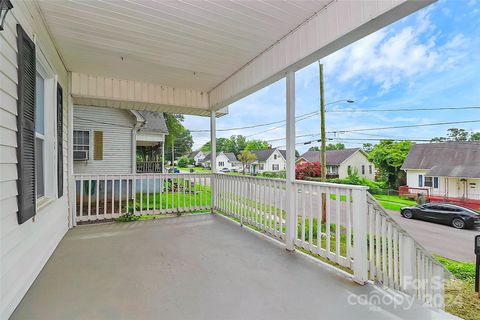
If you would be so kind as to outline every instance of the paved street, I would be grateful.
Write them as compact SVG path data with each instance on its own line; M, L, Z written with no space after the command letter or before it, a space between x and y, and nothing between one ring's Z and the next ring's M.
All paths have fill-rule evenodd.
M413 219L409 220L401 217L399 212L395 211L387 210L389 214L423 246L432 253L440 255L453 260L473 262L475 258L473 250L474 240L474 236L480 234L480 229L468 230L459 230L449 226Z

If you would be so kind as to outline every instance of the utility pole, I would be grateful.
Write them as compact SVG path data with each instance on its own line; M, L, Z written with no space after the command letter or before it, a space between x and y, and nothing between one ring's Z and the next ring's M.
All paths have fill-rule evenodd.
M172 139L172 167L175 167L174 160L174 139Z
M325 120L325 113L324 90L323 65L319 60L319 66L320 100L320 106L321 138L321 181L326 182L326 143ZM325 193L322 193L322 223L326 223L326 202L327 198ZM326 227L329 228L329 226Z

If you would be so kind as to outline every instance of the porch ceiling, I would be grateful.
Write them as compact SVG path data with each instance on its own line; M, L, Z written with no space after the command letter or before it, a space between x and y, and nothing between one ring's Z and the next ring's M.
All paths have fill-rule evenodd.
M68 69L83 74L103 76L177 88L186 88L209 93L207 109L218 110L232 102L282 77L287 69L298 69L366 35L427 5L432 1L380 0L358 1L336 1L328 0L306 1L279 1L275 0L253 1L132 1L107 0L103 1L58 0L54 1L37 0L60 53ZM141 108L154 110L154 106L145 105ZM205 105L200 105L201 110L205 113Z

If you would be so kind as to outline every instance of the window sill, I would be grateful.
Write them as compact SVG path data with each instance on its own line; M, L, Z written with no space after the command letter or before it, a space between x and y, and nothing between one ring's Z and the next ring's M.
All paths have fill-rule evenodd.
M49 206L49 204L53 203L54 200L45 196L38 199L37 199L36 203L37 213L39 212L48 206Z

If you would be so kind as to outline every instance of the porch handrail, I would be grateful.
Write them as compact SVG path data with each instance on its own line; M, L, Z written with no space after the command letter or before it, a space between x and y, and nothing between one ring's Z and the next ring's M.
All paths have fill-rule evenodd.
M369 264L369 278L373 281L377 281L390 288L398 290L415 297L419 300L438 308L444 308L444 279L452 278L452 274L399 224L391 217L372 195L368 194L367 199L368 204Z

